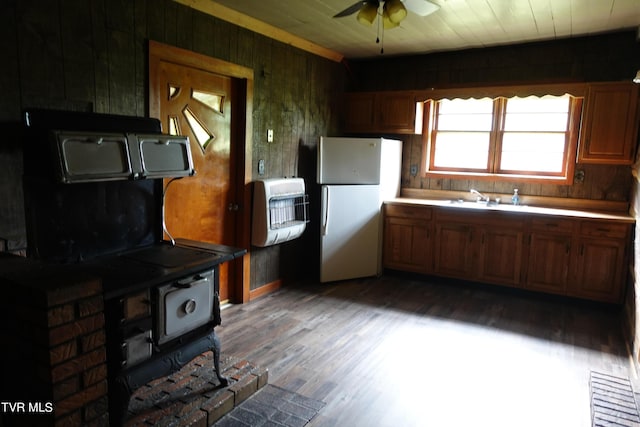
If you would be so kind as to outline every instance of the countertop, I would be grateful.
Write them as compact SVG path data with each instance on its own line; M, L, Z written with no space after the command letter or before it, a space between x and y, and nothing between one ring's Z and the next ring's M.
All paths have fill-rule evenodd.
M630 223L634 223L635 219L629 214L606 212L601 212L573 209L567 209L520 205L515 206L510 204L502 203L498 204L493 201L489 204L467 201L436 199L429 199L407 198L402 197L385 201L386 204L417 206L431 206L458 210L463 209L477 211L491 211L512 213L516 215L528 214L529 215L542 215L604 220L616 221Z

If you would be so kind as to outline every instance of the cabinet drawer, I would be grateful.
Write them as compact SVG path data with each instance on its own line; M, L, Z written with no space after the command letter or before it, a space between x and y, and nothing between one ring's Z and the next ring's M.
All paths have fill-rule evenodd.
M482 223L485 225L494 229L509 228L514 229L523 230L525 225L526 221L524 217L520 215L514 215L510 213L492 212L482 218Z
M394 216L406 218L429 220L432 218L432 209L428 207L413 206L385 205L385 216Z
M628 224L621 223L589 221L583 221L580 226L580 233L585 236L603 237L624 238L627 236L629 227Z
M535 231L541 231L563 233L572 233L575 221L576 220L551 217L539 217L531 219L531 229Z

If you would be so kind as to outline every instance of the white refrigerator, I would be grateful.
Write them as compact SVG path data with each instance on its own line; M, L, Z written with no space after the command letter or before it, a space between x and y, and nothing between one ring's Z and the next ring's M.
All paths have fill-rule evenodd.
M382 204L384 200L398 197L400 189L400 178L402 154L402 141L381 138L361 138L321 137L318 149L317 166L317 183L321 185L320 278L320 282L327 282L380 275L382 271L382 235L383 231Z

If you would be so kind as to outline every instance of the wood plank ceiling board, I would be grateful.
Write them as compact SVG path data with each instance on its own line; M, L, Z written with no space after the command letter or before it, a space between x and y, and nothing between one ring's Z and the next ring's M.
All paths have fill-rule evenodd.
M625 6L624 2L620 0L611 0L614 1L611 11L608 23L611 25L618 25L613 23L621 22L625 23L626 26L631 27L637 27L639 26L638 22L640 18L637 17L640 15L640 1L635 1L636 9L635 15L630 14Z
M574 34L571 27L572 13L571 1L564 1L558 2L550 2L551 6L552 20L554 27L554 31L551 36L554 38L570 37Z
M534 13L529 2L525 1L515 2L505 2L497 0L492 0L489 5L493 9L494 13L502 31L501 37L503 40L506 35L510 35L524 40L528 40L539 37L539 32L536 23Z
M574 13L575 18L572 21L572 31L579 34L583 33L604 31L609 26L611 22L624 22L626 18L632 18L632 15L628 16L625 11L620 5L620 1L612 0L599 1L595 0L588 0L588 5L582 5L574 0L571 7L578 8L588 7L588 14ZM633 26L633 20L631 19L628 24ZM637 1L638 9L640 9L640 1Z
M552 38L555 34L555 26L553 18L552 2L542 2L538 1L536 2L527 2L527 3L531 9L533 18L535 25L535 31L531 31L529 35L532 39L547 37ZM552 36L545 36L550 35Z
M410 11L399 27L384 32L384 50L386 55L416 54L573 37L638 28L640 24L640 0L429 0L440 8L424 18ZM382 35L376 23L369 27L358 24L355 14L340 18L332 17L352 4L356 0L173 0L250 29L259 21L281 31L266 32L266 35L333 59L374 57L380 55L380 47L374 40ZM236 11L236 15L218 14L225 9ZM250 17L256 21L246 21L242 16ZM313 50L314 45L323 49ZM298 41L307 40L307 44Z

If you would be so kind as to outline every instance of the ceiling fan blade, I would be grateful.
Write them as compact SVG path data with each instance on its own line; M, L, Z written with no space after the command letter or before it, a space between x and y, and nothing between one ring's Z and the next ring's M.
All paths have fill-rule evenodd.
M410 11L420 16L426 16L431 14L435 12L440 8L438 5L431 2L427 0L402 0L406 8Z
M337 18L347 16L352 14L360 10L367 2L367 1L360 0L355 3L337 14L333 16L333 18Z

